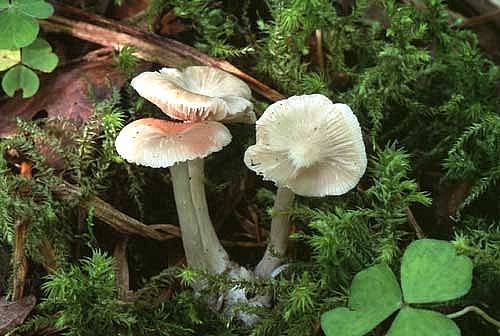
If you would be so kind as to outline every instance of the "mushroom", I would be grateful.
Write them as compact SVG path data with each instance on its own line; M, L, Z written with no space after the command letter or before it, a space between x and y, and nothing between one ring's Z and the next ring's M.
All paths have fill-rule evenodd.
M131 83L138 93L156 105L170 117L185 122L174 122L151 118L141 119L133 122L122 129L116 140L117 152L127 161L156 168L170 167L175 199L187 262L190 267L212 273L221 273L229 269L230 263L229 257L218 239L209 215L204 186L204 169L203 158L214 152L218 151L231 142L231 135L228 129L217 121L250 123L255 121L250 89L244 82L232 75L218 69L204 66L194 66L181 71L171 68L165 68L157 72L145 72L134 78Z
M182 239L188 265L196 269L208 271L214 273L223 273L229 265L229 257L220 243L210 220L204 186L203 158L214 152L218 151L231 142L231 135L228 129L221 123L212 121L204 121L197 123L179 123L151 118L147 118L134 121L123 128L116 139L115 145L119 155L129 162L155 168L170 167L175 201L182 233Z
M140 95L156 105L171 118L186 121L197 122L203 120L210 120L228 122L255 123L255 118L251 101L251 91L247 84L238 78L222 70L206 66L191 66L182 71L174 68L164 68L157 72L143 72L132 80L131 84Z
M247 149L244 159L247 166L265 179L275 182L278 188L273 211L275 215L271 223L270 240L264 256L257 266L255 271L258 276L269 277L274 269L281 264L281 258L286 254L289 231L289 215L286 213L293 201L294 195L311 196L342 195L356 186L366 169L367 161L361 130L356 117L348 105L332 103L327 97L319 94L295 96L277 102L269 106L256 123L256 144Z

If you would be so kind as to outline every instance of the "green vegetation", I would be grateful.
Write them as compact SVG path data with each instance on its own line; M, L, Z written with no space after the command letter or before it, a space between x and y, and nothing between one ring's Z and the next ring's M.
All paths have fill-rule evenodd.
M457 256L454 248L449 242L427 239L422 239L409 245L403 257L401 267L401 289L395 276L386 264L379 264L371 267L359 273L354 277L349 294L349 308L336 308L322 315L322 326L327 336L342 335L360 335L365 334L396 311L401 309L388 331L388 335L461 335L456 324L440 313L413 308L409 304L420 304L442 302L462 297L469 291L472 283L472 261L465 256Z
M39 89L39 78L33 70L38 70L44 72L52 72L58 64L59 59L53 52L48 42L41 38L37 38L39 31L39 25L36 19L44 19L50 17L54 11L52 5L42 0L1 0L0 5L0 71L8 70L4 75L2 81L2 88L7 95L12 97L17 90L23 90L23 98L32 97Z

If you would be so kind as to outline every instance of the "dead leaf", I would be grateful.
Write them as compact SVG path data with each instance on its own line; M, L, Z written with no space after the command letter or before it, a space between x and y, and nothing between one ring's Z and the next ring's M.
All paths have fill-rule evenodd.
M36 298L32 295L19 300L13 302L9 302L3 298L0 298L0 334L3 335L8 331L17 326L23 323L26 318L35 306L36 302Z
M89 97L89 86L92 90L95 99L100 100L109 97L112 91L110 84L119 88L125 83L125 78L115 66L111 56L98 62L83 62L63 67L48 75L42 77L42 87L34 97L27 99L23 99L18 96L4 101L0 106L0 137L8 137L14 135L17 129L16 118L31 120L41 117L56 118L63 118L72 120L78 125L82 124L91 114L93 107L92 101Z
M23 161L20 165L20 175L26 178L27 179L32 179L32 165L31 163L27 161Z
M147 9L149 5L150 1L148 0L125 0L121 6L114 4L111 7L109 14L110 17L117 20L121 20L133 17L134 16Z
M183 32L187 30L186 26L178 19L173 10L172 10L163 15L159 24L160 28L158 34L166 36L171 36Z

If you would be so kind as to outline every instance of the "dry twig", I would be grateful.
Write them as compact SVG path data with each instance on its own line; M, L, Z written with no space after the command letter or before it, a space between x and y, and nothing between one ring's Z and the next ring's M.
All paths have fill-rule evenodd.
M244 80L259 94L272 101L284 99L283 95L234 66L226 61L213 58L189 46L174 40L143 31L72 7L56 4L56 14L48 19L41 21L41 25L46 31L66 34L107 47L119 50L125 46L131 46L137 50L136 56L144 60L172 67L182 67L194 64L202 64L217 67L239 77Z

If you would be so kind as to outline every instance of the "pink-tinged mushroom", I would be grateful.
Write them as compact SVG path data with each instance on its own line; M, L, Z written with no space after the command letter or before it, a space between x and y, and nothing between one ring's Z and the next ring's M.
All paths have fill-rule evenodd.
M156 105L171 118L186 121L196 122L204 120L222 121L228 123L234 122L249 123L255 123L255 116L251 99L251 91L247 84L238 78L222 70L206 66L191 66L181 71L174 68L164 68L157 72L144 72L133 79L131 84L140 95Z
M151 167L170 167L179 219L188 265L196 269L217 273L225 272L230 266L229 258L218 239L209 216L204 187L203 157L219 150L230 142L231 136L226 127L217 121L254 123L255 119L250 89L247 84L236 77L219 69L205 66L192 66L181 71L173 68L165 68L157 72L145 72L134 78L131 84L140 95L155 104L167 115L183 122L173 122L150 118L136 121L126 126L117 137L116 146L118 153L128 161Z
M230 263L228 256L218 239L210 219L205 195L203 159L211 153L218 151L231 142L231 135L229 131L223 124L213 121L204 121L196 123L179 123L151 118L147 118L134 121L123 128L116 139L115 145L119 155L129 162L156 168L170 167L176 205L184 248L188 264L195 269L218 273L226 271Z
M272 271L281 264L281 259L286 253L290 226L288 212L295 194L306 196L342 195L355 187L366 170L367 160L361 130L356 117L350 108L344 104L334 104L325 96L318 94L294 96L270 105L256 122L256 144L247 149L244 160L248 168L255 171L265 179L275 182L278 188L274 206L274 215L271 225L270 241L263 258L256 267L256 274L262 277L269 277Z

